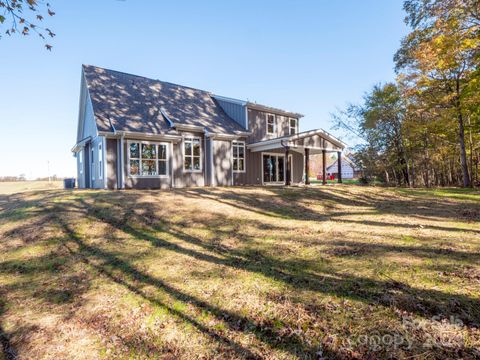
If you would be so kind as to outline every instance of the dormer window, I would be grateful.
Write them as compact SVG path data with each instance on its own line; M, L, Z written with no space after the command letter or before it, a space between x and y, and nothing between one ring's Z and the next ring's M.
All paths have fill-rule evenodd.
M276 119L274 114L267 114L267 134L276 134Z
M294 118L289 118L289 134L292 135L296 134L298 132L297 127L298 129L298 119Z

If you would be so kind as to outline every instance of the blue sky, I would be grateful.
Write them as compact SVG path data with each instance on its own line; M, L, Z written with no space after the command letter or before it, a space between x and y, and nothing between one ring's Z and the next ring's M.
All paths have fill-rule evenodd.
M0 176L24 174L30 177L47 176L47 160L51 173L66 176L75 175L75 162L70 151L75 142L78 108L81 64L86 63L208 90L220 95L244 99L305 114L300 125L301 130L320 128L331 131L331 113L351 102L359 102L363 94L375 84L395 79L392 57L407 29L403 24L402 0L346 0L342 1L320 0L195 1L123 0L49 0L56 15L45 22L57 35L52 42L53 52L44 51L42 41L36 37L2 36L0 44ZM343 136L347 143L355 141Z

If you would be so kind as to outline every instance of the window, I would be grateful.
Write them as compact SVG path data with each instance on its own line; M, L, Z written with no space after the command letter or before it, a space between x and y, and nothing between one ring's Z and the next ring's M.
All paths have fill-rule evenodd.
M245 143L243 142L235 142L235 140L232 144L233 148L233 171L236 172L244 172L245 170Z
M289 118L289 134L292 135L297 133L297 121L299 121L295 118Z
M79 173L82 174L83 174L83 150L81 150L78 152L79 164Z
M103 161L102 144L98 144L98 155L99 173L99 179L102 179L103 177L103 165L102 167Z
M184 138L184 170L191 171L201 171L201 142L200 138Z
M275 134L276 132L276 119L274 114L267 114L267 134Z
M94 180L95 180L95 170L94 153L94 147L91 147L91 157L90 161L91 163L91 179Z
M129 158L128 162L129 166L129 176L138 177L146 177L167 176L168 172L167 144L162 144L146 142L129 142L129 147L128 154Z

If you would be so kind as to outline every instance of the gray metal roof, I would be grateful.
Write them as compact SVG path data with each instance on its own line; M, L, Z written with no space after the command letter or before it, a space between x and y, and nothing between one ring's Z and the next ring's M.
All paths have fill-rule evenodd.
M245 130L225 113L212 97L211 93L201 90L152 79L88 65L83 65L83 70L93 107L97 126L99 131L113 131L113 127L118 131L129 131L158 134L170 131L170 127L162 114L162 110L174 124L190 125L204 127L208 132L234 134Z

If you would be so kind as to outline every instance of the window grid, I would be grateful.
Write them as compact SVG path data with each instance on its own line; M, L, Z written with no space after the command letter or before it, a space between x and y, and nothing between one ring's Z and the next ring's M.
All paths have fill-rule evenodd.
M296 134L297 132L297 127L298 123L297 122L298 120L294 118L289 118L289 134L292 135Z
M199 172L202 170L201 157L201 142L200 138L196 137L189 137L184 139L184 170L192 172Z
M130 177L168 177L168 167L167 144L162 143L140 142L133 141L128 143L128 153L129 157L128 162L129 168L128 172Z
M267 114L267 134L275 134L276 132L276 119L274 114Z
M234 142L232 143L233 149L233 171L236 172L244 172L245 170L245 143L243 142Z

